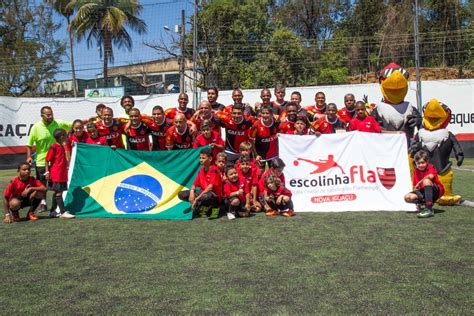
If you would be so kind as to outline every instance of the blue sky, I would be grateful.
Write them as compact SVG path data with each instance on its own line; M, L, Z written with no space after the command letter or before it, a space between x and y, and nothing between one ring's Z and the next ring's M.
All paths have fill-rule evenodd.
M193 1L183 0L142 0L141 3L144 7L140 17L145 21L148 27L148 33L140 36L132 32L133 42L133 48L131 52L114 47L115 63L109 66L115 66L146 61L160 58L165 56L150 48L143 44L144 41L157 42L162 38L170 43L171 39L170 33L164 30L164 26L168 26L174 34L174 25L181 24L181 10L184 9L187 20L186 30L190 31L189 17L194 11ZM87 79L93 78L102 73L103 60L100 58L99 51L94 43L88 50L85 39L84 41L74 43L74 55L76 71L76 78ZM66 55L63 59L63 63L60 68L60 72L54 77L58 80L71 79L71 67L69 61L69 47ZM66 22L62 16L55 14L54 19L62 24L61 28L55 34L56 38L67 41Z

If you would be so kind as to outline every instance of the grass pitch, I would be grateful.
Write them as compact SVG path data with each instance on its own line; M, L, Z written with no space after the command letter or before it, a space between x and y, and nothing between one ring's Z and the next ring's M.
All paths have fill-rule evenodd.
M2 273L0 303L2 314L36 313L46 314L157 313L164 314L187 313L238 313L249 314L330 313L395 314L408 313L471 314L474 306L474 259L473 246L474 208L458 207L437 207L436 216L425 220L417 219L415 214L396 212L305 213L292 218L266 218L263 214L230 222L225 217L211 222L201 218L186 222L108 219L85 219L65 220L44 218L33 223L24 222L0 226L2 238L0 246ZM467 199L474 200L474 173L470 171L455 171L455 191ZM15 174L14 170L0 172L0 189ZM464 169L473 169L473 160L468 160Z

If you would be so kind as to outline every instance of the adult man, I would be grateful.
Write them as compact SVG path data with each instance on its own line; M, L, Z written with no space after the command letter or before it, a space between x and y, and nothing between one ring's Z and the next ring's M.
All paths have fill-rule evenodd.
M117 148L123 149L125 148L122 136L124 134L123 121L113 118L113 109L106 107L102 112L102 119L97 122L96 125L99 136L105 136L107 145L114 149Z
M212 130L216 131L219 135L221 134L219 120L213 115L213 111L211 105L209 101L204 100L200 102L200 103L198 111L196 111L191 120L196 126L196 130L200 130L201 123L206 120L206 121L210 121Z
M124 130L127 140L127 148L130 150L135 150L150 151L150 137L151 129L156 129L156 125L153 120L141 120L141 114L138 108L132 108L129 112L130 119L128 123L125 123Z
M180 93L178 97L178 107L174 108L167 109L165 112L165 115L168 120L174 120L175 116L179 113L183 114L185 116L186 120L190 120L193 117L195 110L187 107L189 100L188 95L185 93Z
M339 108L338 115L341 121L343 121L346 125L355 115L355 98L353 94L349 93L344 96L344 107L340 109Z
M266 162L278 157L278 138L277 138L279 122L274 120L273 116L272 107L263 104L260 109L260 118L255 121L249 131L249 138L253 144L255 153L257 154L256 159Z
M304 109L308 112L308 120L313 121L322 117L323 117L326 111L326 98L324 93L320 91L315 94L315 104L313 105L308 106Z
M44 185L46 185L45 171L45 159L49 148L55 141L53 134L54 130L61 128L66 130L70 130L72 126L72 122L68 122L63 120L55 120L52 108L49 106L43 106L40 111L41 115L41 120L32 126L26 147L26 161L31 164L32 160L32 147L36 145L36 178ZM46 198L41 200L40 211L46 211Z
M167 130L166 135L166 145L165 145L168 150L181 149L188 149L192 147L194 141L195 135L191 133L191 127L188 123L183 113L177 113L174 119L174 125Z
M152 108L152 118L155 124L155 128L151 128L151 133L153 145L152 148L153 151L162 150L166 150L166 133L168 129L172 127L172 122L166 120L164 113L164 109L159 105Z
M217 103L218 93L218 89L215 87L211 87L207 89L207 97L210 104L211 108L213 112L222 110L226 107L224 105L218 102Z

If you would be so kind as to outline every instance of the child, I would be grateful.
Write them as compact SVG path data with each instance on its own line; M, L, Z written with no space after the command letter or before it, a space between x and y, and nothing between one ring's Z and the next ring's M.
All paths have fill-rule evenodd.
M282 185L280 180L276 175L270 174L264 178L265 185L264 198L264 205L266 216L275 216L279 214L288 217L296 216L293 209L293 204L291 198L292 193Z
M91 122L87 124L87 132L89 136L86 142L88 144L105 145L103 146L107 145L107 141L106 137L102 136L99 136L97 128L95 123Z
M208 219L214 219L218 218L220 209L219 206L222 196L222 179L221 174L216 166L212 164L212 151L208 148L203 148L200 152L200 160L201 168L190 190L183 190L178 194L179 200L188 201L192 204L192 210L195 215L208 213L209 209L212 209Z
M212 125L211 121L207 120L201 121L200 127L201 133L198 135L193 143L193 148L204 147L202 146L210 145L213 155L213 160L217 160L218 153L223 151L225 144L223 140L220 136L218 132L212 129L211 125Z
M225 167L227 163L227 154L224 152L219 152L217 155L215 163L218 169L221 174L222 179L225 180L226 178L225 171Z
M4 214L3 223L9 224L20 220L19 211L22 208L30 206L26 218L28 220L35 220L39 219L35 216L34 212L44 197L47 189L40 181L30 175L31 171L31 167L30 164L25 162L18 165L17 172L18 172L18 176L12 179L7 185L3 193L4 197L3 201L4 209Z
M298 135L308 135L307 124L306 126L307 119L303 117L297 117L294 126L294 131L291 131L293 132L289 134Z
M76 217L65 210L64 203L62 195L63 191L67 190L68 173L65 149L63 145L66 142L67 136L65 129L56 129L53 133L56 142L52 144L48 151L46 158L45 172L45 176L48 181L49 189L54 191L53 200L50 216L51 218L60 217L66 219L74 218ZM61 211L59 215L55 210L57 205Z
M72 129L66 143L65 147L67 160L68 160L69 162L71 153L72 147L75 147L75 143L79 142L86 143L87 141L88 135L84 131L84 126L82 120L78 119L77 119L73 121Z
M381 133L382 131L380 126L376 120L371 116L367 116L365 103L362 101L357 101L355 108L356 116L348 122L347 131L359 131L364 132Z
M284 100L284 98L286 94L286 90L284 86L280 84L277 84L274 90L274 94L276 98L276 100L272 102L275 107L279 107L283 110L284 110L287 104L287 101Z
M311 133L312 133L318 136L322 134L329 134L336 133L336 130L342 130L345 128L345 124L338 118L337 114L338 112L337 107L334 103L330 103L325 106L326 112L320 117L313 122L310 126Z
M239 159L239 163L236 167L238 171L245 181L249 188L250 198L249 202L250 210L257 212L261 212L261 206L258 200L258 187L257 189L258 183L258 176L260 169L256 166L251 166L251 160L248 154L242 154Z
M413 183L415 191L413 191L405 195L405 201L409 203L417 203L417 209L422 211L418 215L419 218L425 218L434 216L434 212L432 208L433 203L437 201L439 197L443 196L444 192L444 186L440 181L436 170L433 165L429 163L429 155L426 151L422 150L415 154L414 159L415 165ZM427 209L421 210L421 204L425 205Z
M264 172L261 176L259 180L258 187L260 198L265 189L264 180L269 174L272 174L278 177L283 185L285 185L285 178L283 172L285 165L285 164L281 158L277 158L273 160L272 160L270 164L270 168Z
M235 166L230 165L226 167L225 171L227 178L224 182L224 187L223 191L224 195L224 203L227 210L227 215L228 219L232 220L236 218L236 216L242 217L246 217L250 216L250 197L249 188L247 184L245 179L239 174Z

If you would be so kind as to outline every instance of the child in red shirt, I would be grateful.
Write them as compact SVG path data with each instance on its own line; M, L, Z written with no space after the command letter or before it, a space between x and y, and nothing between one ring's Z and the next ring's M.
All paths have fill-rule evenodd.
M262 208L258 200L258 176L260 169L256 166L252 166L250 158L248 154L242 154L239 159L239 163L236 167L241 176L245 179L247 185L248 185L250 193L250 198L249 202L250 210L257 212L260 212Z
M106 137L102 136L99 136L97 128L95 123L91 122L87 124L87 132L89 137L87 139L86 143L89 144L103 145L107 145L107 141Z
M415 191L413 191L405 195L405 201L409 203L416 203L419 210L422 204L425 204L426 209L422 210L418 215L419 218L425 218L434 216L434 212L432 208L434 202L436 202L444 193L444 186L440 181L436 170L433 165L429 163L429 154L425 151L421 150L415 154L414 159L415 165L413 183Z
M68 172L66 156L64 145L67 139L67 135L65 129L56 129L53 133L56 142L52 144L48 151L46 158L45 172L45 176L48 181L48 185L49 189L54 191L53 201L50 216L51 218L59 217L67 219L76 217L65 210L62 192L67 190ZM59 207L60 213L55 212L56 207Z
M348 122L347 131L359 131L364 132L381 133L382 131L380 126L376 120L371 116L367 116L366 110L365 103L361 101L357 101L355 108L356 116Z
M210 208L212 210L208 218L209 220L218 218L220 209L219 205L222 198L222 179L221 174L217 167L212 162L212 151L208 148L203 148L200 152L200 160L201 168L190 190L183 190L178 194L179 200L188 201L192 204L192 208L194 215L203 214L207 214Z
M242 217L246 217L250 216L250 196L249 187L244 178L240 175L235 166L231 165L226 167L225 171L227 179L224 182L224 187L223 191L224 195L224 203L227 210L227 215L228 219L232 220L236 218L236 216Z
M7 185L4 191L3 196L4 214L3 223L9 224L20 220L19 211L22 208L30 206L26 218L28 220L38 220L34 213L35 209L37 208L44 197L47 189L40 181L30 175L31 171L31 166L27 162L19 164L17 170L18 176L12 179Z
M216 161L218 153L224 151L225 144L223 140L217 131L213 130L211 126L211 122L209 120L205 120L201 122L200 127L201 132L196 138L193 143L193 148L203 147L209 144L212 150L213 158Z
M72 147L74 147L77 142L87 143L88 135L84 131L84 126L82 120L78 119L77 119L73 121L71 132L66 142L65 147L67 160L69 161L70 159Z
M266 216L275 216L279 214L287 217L291 217L295 215L293 208L293 204L291 198L292 193L287 189L283 186L279 178L276 175L270 174L263 179L265 184L264 197L264 207L266 212Z

